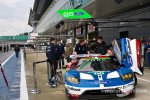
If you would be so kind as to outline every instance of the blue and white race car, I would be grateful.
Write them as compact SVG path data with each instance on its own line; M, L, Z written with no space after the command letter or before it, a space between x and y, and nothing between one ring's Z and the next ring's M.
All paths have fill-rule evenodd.
M68 64L67 65L68 69L69 69L64 75L65 87L67 96L70 98L74 99L83 98L88 98L88 99L96 97L101 97L105 96L106 98L119 97L124 97L129 95L133 93L135 88L136 82L136 78L135 73L142 75L142 68L140 65L140 53L139 55L140 49L140 42L137 40L130 40L126 38L125 38L121 40L121 43L122 51L120 51L117 41L115 41L114 50L115 55L118 61L113 61L110 56L96 54L86 55L78 55L76 56L72 55L73 58L81 58L78 60L74 60Z

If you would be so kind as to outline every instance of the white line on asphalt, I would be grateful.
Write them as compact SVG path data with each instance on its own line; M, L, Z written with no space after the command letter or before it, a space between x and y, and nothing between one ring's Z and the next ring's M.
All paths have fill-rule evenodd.
M6 63L6 62L16 53L14 53L2 63L2 68Z
M145 79L141 78L138 77L137 79L150 83L150 80Z
M23 52L21 49L21 78L20 89L21 87L20 92L20 100L30 100L28 98L27 85L26 80L25 71L24 58Z

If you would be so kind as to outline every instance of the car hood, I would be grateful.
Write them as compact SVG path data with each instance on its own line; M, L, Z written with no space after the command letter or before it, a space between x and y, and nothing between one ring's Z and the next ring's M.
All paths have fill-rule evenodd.
M124 81L121 79L121 75L124 71L125 73L124 69L119 69L121 70L107 71L94 71L80 72L73 70L75 71L70 71L68 75L67 76L70 74L71 75L79 79L80 80L79 84L74 84L68 83L66 84L74 86L79 87L89 87L87 88L92 87L90 88L99 87L111 87L121 85L127 84L133 81L134 80Z

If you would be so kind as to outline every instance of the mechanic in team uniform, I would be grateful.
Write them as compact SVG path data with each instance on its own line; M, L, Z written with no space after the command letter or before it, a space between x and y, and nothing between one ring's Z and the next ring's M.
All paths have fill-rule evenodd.
M90 53L89 50L88 46L86 44L84 39L81 39L77 45L76 43L75 49L75 53L78 54L89 54Z
M49 78L50 82L49 84L53 87L57 87L54 85L56 85L54 81L52 81L52 80L56 74L57 66L58 66L59 54L58 46L56 42L56 39L54 38L50 38L50 44L47 46L46 51L47 60L50 65L51 69L52 69L51 74L51 78L50 80Z
M104 37L100 36L97 38L97 42L95 46L95 53L105 55L107 52L107 46L105 42L104 43L103 38Z
M107 48L107 52L108 56L112 59L111 60L117 64L119 64L118 60L115 55L113 49L113 47L109 47Z
M65 51L65 46L61 41L63 40L59 39L58 41L58 45L60 58L58 64L59 62L59 69L61 69L61 67L64 67L64 63Z

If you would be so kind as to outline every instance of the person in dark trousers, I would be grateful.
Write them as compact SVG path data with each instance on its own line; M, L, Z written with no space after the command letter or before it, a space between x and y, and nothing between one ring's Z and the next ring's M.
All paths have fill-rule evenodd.
M16 56L18 59L19 55L20 49L18 45L16 45L14 49L15 51Z
M61 40L58 40L58 45L60 57L59 64L59 68L60 70L63 65L64 67L64 62L65 52L65 48L64 50L65 47L63 43L61 43Z
M9 50L9 46L7 44L6 49L7 47L7 53Z
M97 38L97 42L95 46L95 53L99 54L104 55L107 53L107 46L105 42L104 43L103 38L104 37L100 36Z
M77 45L76 43L75 49L75 53L78 54L89 54L90 53L89 50L88 46L86 44L84 39L81 39Z
M46 51L46 55L48 63L49 63L52 70L51 71L51 76L49 80L50 83L49 83L52 87L56 87L56 83L54 79L56 74L57 68L59 57L59 53L58 46L56 44L56 39L54 38L50 38L50 44L47 46Z
M4 45L4 52L6 52L6 45Z

